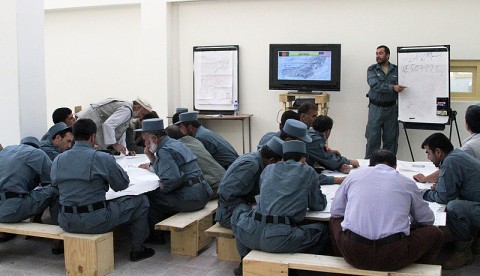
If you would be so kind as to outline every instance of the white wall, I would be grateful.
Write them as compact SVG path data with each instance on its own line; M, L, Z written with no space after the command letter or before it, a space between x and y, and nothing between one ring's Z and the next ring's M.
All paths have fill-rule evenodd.
M216 1L166 1L167 13L158 14L165 17L166 41L162 44L170 49L163 52L163 65L167 72L159 72L167 75L167 95L153 96L152 92L145 92L154 106L161 101L168 101L168 111L162 110L163 114L171 114L174 108L179 106L193 108L192 67L192 47L200 45L240 44L240 113L254 113L252 120L252 134L253 148L265 132L276 130L278 125L276 119L280 106L277 95L284 92L268 90L268 44L273 43L342 43L342 92L332 92L329 114L335 121L333 134L330 139L330 146L341 150L345 156L363 159L365 147L364 131L367 118L367 97L366 68L375 62L375 48L382 43L388 45L392 51L391 61L396 63L396 46L451 44L451 59L480 59L478 21L476 12L480 7L480 2L473 0L458 1L440 0L415 1L411 0L387 2L378 0L362 1L348 0L336 1L316 0L220 0ZM141 4L73 9L47 10L45 16L46 61L47 69L47 113L51 114L57 106L83 105L108 96L133 98L141 80L142 64L140 56L142 52ZM231 141L240 150L240 128L229 123L207 125ZM417 161L426 159L420 144L431 131L408 130ZM466 107L471 103L453 103L453 108L459 112L459 125L462 140L467 135L464 129L463 117ZM398 159L409 160L410 156L404 133L401 129ZM451 141L458 145L456 134Z
M334 120L334 129L330 141L330 147L340 149L345 156L363 159L365 148L364 130L367 119L367 99L365 95L368 90L366 79L366 68L375 62L375 50L378 45L385 44L392 50L391 61L396 63L396 46L451 44L451 59L480 59L480 52L477 47L480 41L477 12L480 7L479 1L391 1L387 2L374 0L369 1L283 0L263 0L261 1L212 1L181 3L175 4L178 10L179 78L179 91L182 96L178 106L192 107L192 47L198 45L240 44L240 113L254 113L252 121L252 138L255 145L265 132L277 129L276 115L279 109L278 94L285 92L268 90L268 48L270 43L342 43L342 89L340 93L332 92L329 114ZM424 152L420 147L422 141L432 131L408 130L416 160L426 160ZM404 133L401 128L398 159L410 160L410 155ZM463 121L464 113L467 103L453 103L453 108L459 111L459 123L462 139L466 137ZM224 126L226 135L234 129L229 126ZM456 134L451 141L458 145Z
M45 52L46 60L47 104L48 126L52 125L51 113L57 108L63 106L71 108L78 105L84 106L107 97L115 97L127 100L132 100L139 96L149 99L148 95L139 94L141 65L142 61L142 48L140 4L129 5L98 7L91 7L75 9L45 10ZM155 99L150 99L152 106L156 103Z

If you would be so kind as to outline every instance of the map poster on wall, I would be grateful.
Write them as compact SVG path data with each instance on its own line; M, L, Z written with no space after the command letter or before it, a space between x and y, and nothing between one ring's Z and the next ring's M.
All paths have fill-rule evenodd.
M405 90L399 94L399 121L406 123L435 124L447 124L449 120L447 109L449 105L450 91L450 64L449 45L443 46L398 47L398 84L405 86Z
M238 45L232 45L230 46L197 46L193 48L194 88L194 109L204 113L233 113L234 109L234 102L238 100Z

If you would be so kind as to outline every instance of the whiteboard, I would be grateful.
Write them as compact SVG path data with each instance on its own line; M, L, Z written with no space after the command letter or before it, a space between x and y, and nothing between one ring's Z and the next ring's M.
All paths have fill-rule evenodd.
M447 124L449 118L447 114L437 115L437 102L438 98L448 98L447 106L449 106L450 88L450 66L449 45L444 46L403 47L397 48L398 62L398 84L408 87L403 92L399 93L398 103L399 109L399 121L411 123L436 124Z
M229 113L233 114L234 109L234 102L238 100L238 45L233 45L229 46L197 46L193 48L194 90L194 109L204 113Z

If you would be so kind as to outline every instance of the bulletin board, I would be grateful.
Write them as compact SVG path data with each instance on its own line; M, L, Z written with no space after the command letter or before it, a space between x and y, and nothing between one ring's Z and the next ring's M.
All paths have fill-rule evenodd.
M197 46L193 47L193 72L194 110L198 111L205 114L233 114L234 110L234 102L237 101L239 105L239 84L238 80L239 64L238 60L239 54L239 45L224 45L222 46Z

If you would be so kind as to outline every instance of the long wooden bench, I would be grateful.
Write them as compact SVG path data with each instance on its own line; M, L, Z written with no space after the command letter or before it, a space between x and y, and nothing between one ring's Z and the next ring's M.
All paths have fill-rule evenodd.
M240 261L241 259L236 246L236 240L231 229L226 228L222 227L218 222L216 224L209 228L205 231L206 235L212 237L216 238L216 250L218 258L222 260L235 261Z
M66 271L67 275L106 275L114 270L113 236L112 232L101 234L76 234L64 232L59 226L29 222L21 222L17 223L0 223L0 232L22 235L39 237L64 241L64 251Z
M213 225L213 215L215 212L218 204L218 200L210 200L203 209L192 212L179 213L160 222L155 225L155 229L160 230L171 231L171 254L178 255L193 256L197 256L199 251L200 251L212 242L212 238L205 235L204 231Z
M441 265L436 265L414 264L397 271L376 271L357 269L347 263L342 257L338 257L298 253L269 253L253 250L243 260L243 275L288 275L288 270L293 269L332 273L336 273L352 275L378 275L389 276L400 275L404 276L409 275L441 275Z

